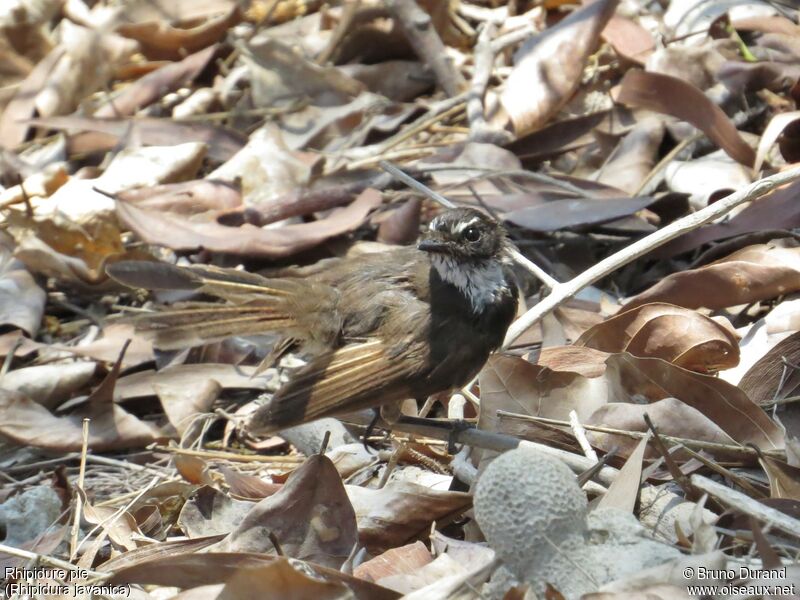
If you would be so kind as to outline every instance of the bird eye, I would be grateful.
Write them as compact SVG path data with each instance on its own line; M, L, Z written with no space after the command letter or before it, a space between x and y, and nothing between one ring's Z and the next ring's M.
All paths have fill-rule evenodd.
M470 242L476 242L480 239L481 235L480 231L475 227L468 227L463 234L464 239Z

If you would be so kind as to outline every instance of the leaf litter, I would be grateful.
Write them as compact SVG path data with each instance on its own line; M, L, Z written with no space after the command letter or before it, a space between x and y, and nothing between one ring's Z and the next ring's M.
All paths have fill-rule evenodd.
M128 259L227 266L286 278L325 268L325 259L381 251L412 242L440 209L435 202L383 172L387 160L459 205L478 207L504 222L520 251L557 281L569 282L600 261L761 179L791 172L798 158L799 10L785 3L452 0L352 0L328 3L306 0L11 1L0 22L0 420L0 564L23 565L22 548L90 570L96 583L131 585L140 598L507 598L531 596L579 598L678 597L694 581L679 576L683 568L787 568L771 585L797 585L800 462L798 183L790 181L709 222L695 223L577 291L491 358L469 389L426 405L427 417L462 418L476 427L463 433L379 427L361 447L365 422L346 417L256 441L241 424L304 360L270 337L236 338L170 352L160 352L126 320L153 304L193 301L187 290L153 292L124 288L106 276L107 265ZM543 575L521 570L472 509L473 493L498 454L516 446L533 453L523 469L545 468L549 455L571 468L551 491L543 478L532 492L522 477L490 500L500 516L513 514L529 492L549 508L503 524L511 541L541 535ZM557 556L585 556L562 534L555 500L572 495L589 504L586 516L570 515L599 557L583 561L584 571L605 574L586 588L560 575ZM548 287L517 269L523 307L536 309ZM628 556L603 544L645 548ZM701 496L720 482L729 492ZM25 516L28 501L41 518Z

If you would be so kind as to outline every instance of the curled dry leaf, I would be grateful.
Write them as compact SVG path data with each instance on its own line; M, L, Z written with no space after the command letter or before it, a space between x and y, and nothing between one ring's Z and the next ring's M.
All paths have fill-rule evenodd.
M596 48L600 34L616 9L619 0L598 0L576 11L557 24L525 43L517 53L515 66L499 98L517 136L522 136L543 126L562 106L568 102L580 83L584 67L589 56Z
M626 307L634 308L653 302L664 302L688 308L701 308L717 309L766 300L800 290L800 248L784 248L761 244L747 247L709 265L669 275L647 290L631 298Z
M739 349L737 337L731 326L726 327L713 319L692 310L665 303L650 303L626 310L590 328L574 344L578 346L585 346L610 353L627 352L635 356L660 358L689 370L704 373L711 373L736 366L739 360Z
M752 166L755 158L755 152L742 138L727 115L700 90L688 82L666 75L638 70L629 70L623 79L617 100L619 102L674 116L690 123L702 131L731 157L746 166Z
M752 365L750 369L742 376L739 385L756 404L763 405L782 400L794 394L800 382L800 373L788 365L800 364L800 332L795 332L777 344Z

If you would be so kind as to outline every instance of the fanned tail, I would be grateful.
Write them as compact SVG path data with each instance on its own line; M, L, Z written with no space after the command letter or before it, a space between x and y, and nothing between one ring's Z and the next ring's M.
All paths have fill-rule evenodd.
M237 335L251 335L294 328L296 323L287 307L287 300L297 286L298 282L269 279L248 272L205 266L180 267L163 263L140 261L121 261L108 266L107 271L110 276L125 285L153 290L164 289L190 290L218 297L229 303L201 302L180 303L151 313L141 314L131 319L137 329L152 339L156 347L167 350L177 349L218 340Z

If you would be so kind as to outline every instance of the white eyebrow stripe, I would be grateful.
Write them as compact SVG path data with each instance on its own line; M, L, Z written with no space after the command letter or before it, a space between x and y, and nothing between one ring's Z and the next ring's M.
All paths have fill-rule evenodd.
M456 227L454 233L460 233L467 228L474 225L480 221L480 217L475 217L467 222L459 223Z

